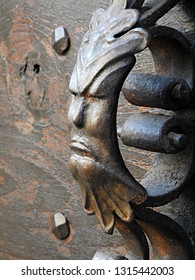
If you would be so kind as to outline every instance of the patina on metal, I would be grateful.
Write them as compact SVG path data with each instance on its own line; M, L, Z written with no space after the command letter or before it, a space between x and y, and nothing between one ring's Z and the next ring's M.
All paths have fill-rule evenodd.
M81 188L84 209L89 214L95 214L105 232L112 233L114 226L118 228L133 259L188 259L193 258L193 250L191 242L187 234L180 225L170 218L155 211L151 207L166 204L178 196L187 185L194 173L194 144L192 140L192 131L190 124L182 118L185 114L180 112L189 109L193 98L194 66L194 52L191 44L180 32L170 28L158 26L154 26L155 22L180 1L139 1L113 0L111 6L106 10L100 9L93 15L88 32L84 36L70 82L70 89L72 96L69 111L69 124L71 143L70 169ZM157 152L152 166L140 183L136 181L127 168L120 153L117 138L116 117L118 100L122 85L126 100L136 105L155 107L169 110L165 114L155 115L150 113L144 114L132 114L118 131L124 144L135 147ZM147 48L151 49L156 68L156 75L129 74L135 63L135 54Z
M118 98L124 81L127 75L134 65L135 61L134 54L142 50L148 46L149 40L148 32L141 28L133 28L139 18L138 10L126 9L126 1L113 1L113 3L107 11L99 10L95 13L91 21L89 30L84 37L78 55L77 62L74 69L70 83L70 89L73 95L69 110L69 124L71 139L71 150L70 167L73 175L79 183L82 193L84 209L89 214L96 214L100 223L105 231L111 233L114 226L114 214L118 215L124 222L130 222L133 218L133 213L129 201L138 204L143 203L147 199L147 194L144 188L135 180L126 167L119 150L117 138L116 125L116 115Z

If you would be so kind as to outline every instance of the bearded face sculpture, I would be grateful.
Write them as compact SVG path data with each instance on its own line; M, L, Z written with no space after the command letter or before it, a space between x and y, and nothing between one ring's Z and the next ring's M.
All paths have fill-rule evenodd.
M132 9L126 9L127 1L123 0L112 2L111 7L107 10L100 9L93 15L88 32L84 36L77 58L77 62L73 71L70 83L70 89L72 96L68 117L71 141L71 147L70 168L73 175L79 184L81 188L83 204L85 211L89 214L95 213L104 231L108 233L112 232L114 225L114 216L116 215L126 222L130 222L133 218L133 213L129 202L136 204L143 203L147 197L147 193L143 187L136 181L126 167L119 150L117 138L116 125L116 117L119 94L125 79L135 64L135 58L134 54L146 48L149 42L149 35L143 28L134 28L139 18L139 11Z

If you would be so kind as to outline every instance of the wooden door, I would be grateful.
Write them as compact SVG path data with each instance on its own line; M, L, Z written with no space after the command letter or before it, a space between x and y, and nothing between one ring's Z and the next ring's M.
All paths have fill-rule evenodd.
M1 118L0 129L0 259L92 259L97 249L107 249L120 254L125 253L122 238L116 230L112 236L103 233L95 217L86 215L82 210L80 190L69 170L68 163L70 154L67 115L70 100L69 81L81 40L88 26L89 21L94 11L98 8L106 8L110 2L101 0L96 1L88 0L77 1L67 0L45 0L10 0L6 1L0 0L0 114ZM129 167L137 179L140 179L150 166L153 154L134 149L130 150L121 145L122 153ZM59 26L64 26L70 35L71 45L70 50L63 56L59 56L52 47L51 40L53 30ZM64 212L70 224L70 234L66 240L60 240L52 233L51 224L53 216L57 212ZM194 23L190 22L181 8L177 7L168 15L164 19L166 23L183 29L194 30ZM130 111L134 112L138 109L126 103L121 96L119 106L118 121L122 123ZM147 52L138 57L137 69L146 72L153 67L151 57ZM162 211L169 213L188 228L178 206L174 209L167 207ZM187 214L187 220L194 212L191 205ZM192 200L188 205L194 204Z

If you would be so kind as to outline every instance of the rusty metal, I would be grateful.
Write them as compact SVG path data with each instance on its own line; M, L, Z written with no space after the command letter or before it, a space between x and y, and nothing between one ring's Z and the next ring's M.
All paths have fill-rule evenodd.
M154 25L157 21L160 18L165 14L179 2L179 0L164 0L160 1L156 0L146 0L140 8L139 6L139 10L141 7L141 12L143 9L143 12L139 20L138 24L143 27L146 27Z
M180 101L186 101L186 99L189 99L190 92L189 87L187 84L188 83L183 82L179 82L179 83L175 85L172 89L170 93L172 97L175 101L179 100ZM182 109L184 109L183 107ZM185 105L184 106L185 108Z
M54 50L55 50L58 55L63 55L67 52L70 47L70 37L67 31L64 27L60 26L55 29L52 34L52 46Z
M123 125L120 132L120 137L122 141L125 145L131 146L142 149L160 153L166 153L171 154L178 153L185 149L188 143L187 130L184 123L182 124L179 120L172 116L159 115L155 114L147 113L131 113L125 123Z
M134 105L141 106L160 108L168 110L172 110L175 111L187 108L192 100L192 94L189 86L186 81L178 77L178 78L170 76L165 76L146 74L135 73L129 75L124 84L123 89L123 93L127 101Z
M188 140L186 135L173 132L169 132L167 135L167 137L171 146L176 148L176 149L180 151L184 149L187 146Z
M133 259L193 259L193 248L188 235L175 221L149 208L159 206L169 202L179 196L190 181L194 173L194 133L190 122L184 119L185 112L193 106L194 70L194 51L192 45L179 31L163 26L154 26L155 22L180 1L141 1L113 0L111 6L106 10L100 9L93 15L88 32L84 35L70 82L70 89L72 96L68 115L71 144L70 170L80 186L83 200L83 206L87 214L95 214L103 229L107 233L112 233L114 226L118 228ZM148 45L154 59L156 73L152 75L135 74L129 75L123 88L126 99L136 105L155 107L170 110L163 114L132 114L118 131L123 142L128 145L157 152L151 167L140 183L136 181L127 168L120 152L117 139L116 118L118 100L121 89L127 76L136 62L134 54L145 49ZM132 7L139 9L140 13L136 10ZM137 26L147 27L145 29Z

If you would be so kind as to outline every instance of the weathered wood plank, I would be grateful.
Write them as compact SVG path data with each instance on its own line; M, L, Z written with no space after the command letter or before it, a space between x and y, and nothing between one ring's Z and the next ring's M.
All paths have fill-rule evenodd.
M0 96L1 100L0 105L1 118L0 137L0 219L0 259L90 259L100 247L111 247L115 242L120 250L121 239L117 237L111 238L105 235L98 226L95 217L86 217L82 209L80 197L80 190L73 179L68 167L69 153L69 140L67 124L67 113L70 95L68 89L69 79L73 66L79 44L93 11L100 6L106 6L107 2L101 1L97 2L91 1L80 2L76 1L1 1L1 5L0 76L1 89ZM72 43L69 53L64 57L58 57L51 46L51 33L59 25L65 26L70 34ZM71 231L70 237L64 241L58 240L51 231L51 218L56 211L65 212L70 223Z

